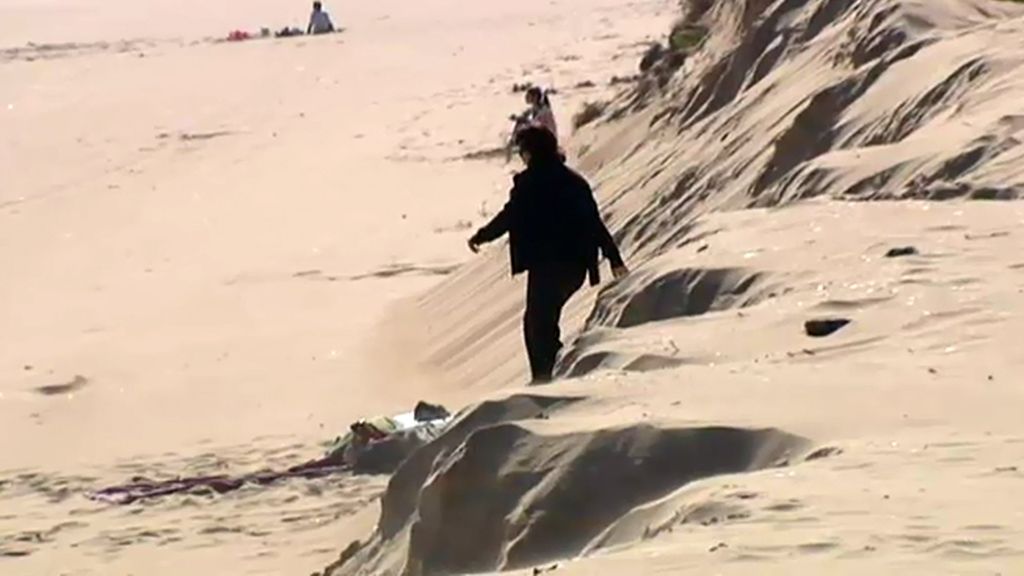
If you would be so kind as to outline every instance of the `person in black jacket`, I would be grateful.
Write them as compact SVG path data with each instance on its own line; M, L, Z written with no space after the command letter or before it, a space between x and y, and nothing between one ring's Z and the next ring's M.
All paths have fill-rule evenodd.
M523 329L533 382L542 383L552 380L557 354L561 347L559 322L563 307L589 276L591 286L599 283L599 251L610 263L614 277L620 278L629 273L614 241L601 217L590 186L584 178L565 165L554 135L544 128L532 127L521 131L515 140L527 168L515 176L508 202L496 216L469 239L469 247L475 254L482 244L493 241L508 233L512 275L528 272L526 303Z

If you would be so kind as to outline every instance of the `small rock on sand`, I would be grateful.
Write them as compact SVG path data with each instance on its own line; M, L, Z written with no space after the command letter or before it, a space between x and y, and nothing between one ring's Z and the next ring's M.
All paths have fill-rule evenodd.
M904 246L902 247L895 247L890 249L885 255L886 258L895 258L907 256L916 255L920 253L915 247L911 246Z
M814 319L806 321L804 327L807 335L813 337L826 337L840 330L851 322L849 319L841 318L826 318L824 319Z

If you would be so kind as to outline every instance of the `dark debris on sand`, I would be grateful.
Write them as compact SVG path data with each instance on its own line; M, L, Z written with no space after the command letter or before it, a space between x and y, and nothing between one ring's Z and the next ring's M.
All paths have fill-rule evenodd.
M885 255L886 258L896 258L920 254L916 247L912 246L904 246L902 247L895 247L890 249Z
M826 337L831 335L850 324L851 320L843 318L826 318L824 319L814 319L806 321L804 328L807 335L813 337Z
M43 395L48 396L58 395L70 393L83 388L90 383L89 379L80 375L76 375L71 381L63 383L40 386L35 388L36 392Z

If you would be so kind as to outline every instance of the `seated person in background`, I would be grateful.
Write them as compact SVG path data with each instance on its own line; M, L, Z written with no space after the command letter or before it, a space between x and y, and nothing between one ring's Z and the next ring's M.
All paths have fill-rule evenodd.
M334 32L335 28L327 12L323 10L321 1L315 1L313 4L313 9L307 29L307 34L321 34Z

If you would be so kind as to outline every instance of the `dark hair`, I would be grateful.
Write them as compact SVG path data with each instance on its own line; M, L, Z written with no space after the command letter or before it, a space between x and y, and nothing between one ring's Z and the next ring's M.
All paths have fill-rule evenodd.
M561 161L561 155L558 146L557 137L544 127L530 126L518 132L515 139L516 146L529 154L531 163L540 162Z
M544 106L550 107L550 100L547 91L540 88L541 87L534 86L527 89L527 97L535 97L540 104Z
M318 1L314 1L313 3L313 7L315 10L319 10L322 9L322 2Z

